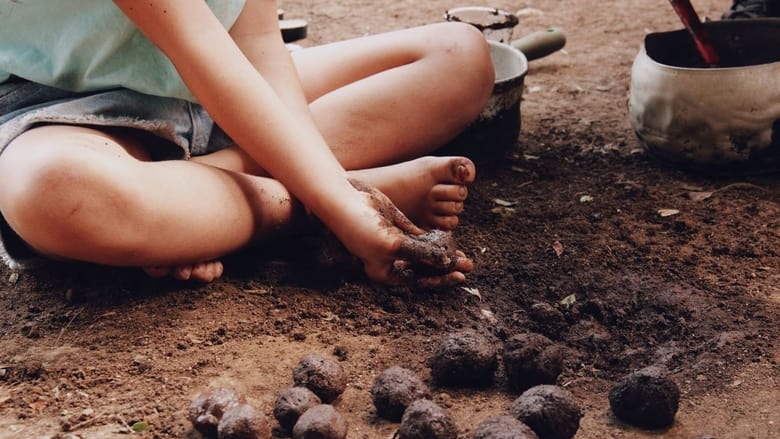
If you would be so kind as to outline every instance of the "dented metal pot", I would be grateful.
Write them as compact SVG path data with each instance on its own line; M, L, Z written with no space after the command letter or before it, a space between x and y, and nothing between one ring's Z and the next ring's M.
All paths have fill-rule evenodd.
M780 19L757 19L752 20L730 20L704 23L720 56L719 66L707 66L701 59L688 32L684 30L648 34L632 66L629 104L630 122L643 146L653 155L693 170L718 174L748 174L780 171L780 46Z

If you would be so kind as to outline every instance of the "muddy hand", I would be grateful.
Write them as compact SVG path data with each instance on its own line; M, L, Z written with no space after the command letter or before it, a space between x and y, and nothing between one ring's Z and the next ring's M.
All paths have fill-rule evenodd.
M473 262L466 257L464 253L456 249L456 245L451 233L439 230L426 232L415 225L381 192L370 186L360 181L352 179L351 184L360 191L368 194L381 218L390 227L400 229L403 233L398 251L398 260L394 261L389 275L395 283L405 285L426 287L447 286L454 285L465 281L465 273L473 269Z
M395 262L394 268L398 276L408 283L428 287L453 285L465 281L464 273L473 270L473 262L466 257L464 253L456 249L456 245L451 233L439 230L433 230L422 235L406 236L402 242L398 255L404 259Z
M407 236L402 242L398 255L408 262L405 269L410 269L416 266L430 271L430 274L445 274L454 270L457 262L455 243L450 233L439 230L434 230L421 235Z

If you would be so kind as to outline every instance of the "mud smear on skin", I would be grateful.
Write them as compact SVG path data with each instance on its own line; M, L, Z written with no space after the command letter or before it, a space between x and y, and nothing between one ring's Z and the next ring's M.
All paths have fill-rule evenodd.
M390 200L374 188L358 180L350 179L350 183L358 190L369 195L374 203L374 207L384 220L383 226L389 229L399 228L405 236L400 245L399 256L404 259L404 263L396 265L397 275L406 282L413 284L428 277L444 275L453 272L458 261L457 246L451 233L436 229L426 232L413 224Z

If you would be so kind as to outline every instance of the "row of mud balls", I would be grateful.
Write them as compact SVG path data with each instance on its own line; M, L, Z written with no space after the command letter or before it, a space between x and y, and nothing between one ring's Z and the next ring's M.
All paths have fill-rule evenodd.
M274 405L273 414L282 429L296 439L345 439L347 434L347 422L332 404L345 390L347 383L346 373L338 362L312 354L303 357L294 367L292 372L294 386L283 390L279 394ZM267 439L271 437L271 426L266 416L252 404L248 403L245 397L223 387L209 388L192 399L188 412L188 417L197 431L207 438L230 439Z
M555 384L563 366L564 353L552 341L539 334L528 333L514 336L506 341L502 354L509 388L522 394L509 406L509 414L488 419L475 429L474 439L514 438L519 439L571 439L577 431L582 414L577 403L569 392ZM331 405L347 387L346 375L338 362L315 355L306 355L293 369L294 386L280 392L274 406L274 416L282 429L291 434L294 439L320 438L344 439L347 434L347 422ZM400 423L397 439L453 439L458 437L456 426L448 412L431 400L431 391L413 371L394 365L375 378L370 392L378 417ZM648 368L630 375L616 384L610 393L610 407L619 419L640 427L663 428L673 423L679 400L679 391L673 381L669 380L660 369ZM435 384L451 387L483 386L491 382L498 365L498 349L490 339L472 331L464 331L446 336L428 361ZM263 415L243 398L226 389L209 389L192 401L189 417L195 428L207 437L228 438L270 438L270 425Z
M512 392L523 392L510 409L513 416L529 424L541 439L569 439L577 432L581 415L576 403L568 392L555 385L564 367L565 351L548 338L538 333L522 333L509 338L504 344L501 354L508 386ZM622 421L641 428L652 429L667 428L673 424L679 404L680 392L675 382L668 377L663 368L651 366L629 374L613 385L609 394L610 407L614 415ZM430 359L431 375L435 382L440 385L469 387L484 386L492 382L499 363L499 348L490 338L473 331L467 330L448 335L437 348ZM549 427L540 425L537 416L549 422ZM532 404L521 404L520 400L536 401Z

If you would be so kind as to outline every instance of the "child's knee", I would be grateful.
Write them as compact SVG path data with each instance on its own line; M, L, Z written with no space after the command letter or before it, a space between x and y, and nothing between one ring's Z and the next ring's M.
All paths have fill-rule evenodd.
M93 157L65 146L51 143L39 143L31 144L22 136L10 144L0 156L0 212L12 228L27 242L38 249L45 249L54 243L73 239L78 240L79 231L102 226L89 219L91 213L113 206L127 205L129 190L122 187L121 176L107 168L101 168L99 157Z
M469 100L473 102L486 101L492 92L495 80L495 74L489 46L485 37L475 26L458 22L446 22L437 24L431 30L441 41L438 51L443 55L439 58L447 65L442 68L446 71L458 73L449 76L448 80Z

